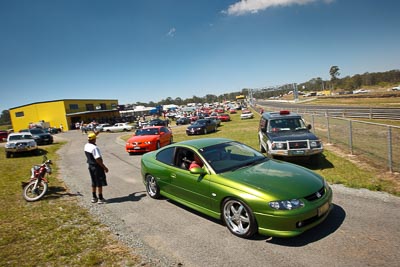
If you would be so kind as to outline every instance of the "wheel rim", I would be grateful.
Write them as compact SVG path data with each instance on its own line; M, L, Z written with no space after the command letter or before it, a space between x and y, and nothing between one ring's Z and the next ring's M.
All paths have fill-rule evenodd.
M246 208L241 202L234 200L229 200L229 201L225 203L223 211L224 215L224 218L228 228L233 232L239 235L246 235L251 228L251 223L250 218L248 212Z
M47 190L47 183L40 181L40 182L38 185L35 189L33 189L35 186L35 182L32 182L27 185L24 189L24 198L28 201L34 201L39 199L42 197L43 197Z
M156 179L152 176L149 175L147 178L147 190L150 196L155 196L157 194L157 190L158 186L157 187Z

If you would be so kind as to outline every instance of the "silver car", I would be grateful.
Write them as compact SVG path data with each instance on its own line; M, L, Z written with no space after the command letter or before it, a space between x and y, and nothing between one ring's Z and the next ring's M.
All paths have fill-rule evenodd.
M6 158L10 158L13 154L17 153L21 153L28 152L36 154L38 150L37 144L33 137L31 133L27 132L22 132L20 133L12 133L8 135L7 140L5 147Z

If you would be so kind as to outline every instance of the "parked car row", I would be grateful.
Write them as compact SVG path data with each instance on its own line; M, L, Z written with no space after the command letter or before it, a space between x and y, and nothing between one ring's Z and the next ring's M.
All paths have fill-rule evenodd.
M36 128L30 128L28 129L23 129L16 133L12 132L7 134L6 140L5 149L6 158L9 158L15 155L20 154L29 153L35 155L39 153L38 146L43 145L48 145L53 144L54 140L53 136L52 136L51 132L57 133L59 132L55 127L52 131L52 128L48 129Z
M52 135L44 130L45 129L37 128L32 128L30 129L23 129L19 131L22 132L29 132L33 137L37 144L38 145L45 145L52 144L54 140Z

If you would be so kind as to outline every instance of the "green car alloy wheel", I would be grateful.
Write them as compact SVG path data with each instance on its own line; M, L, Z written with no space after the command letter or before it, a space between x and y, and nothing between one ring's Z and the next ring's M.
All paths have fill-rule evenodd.
M226 199L223 204L223 218L224 222L230 231L232 233L238 236L243 237L250 237L256 232L257 228L255 220L251 210L246 204L238 200L232 199Z

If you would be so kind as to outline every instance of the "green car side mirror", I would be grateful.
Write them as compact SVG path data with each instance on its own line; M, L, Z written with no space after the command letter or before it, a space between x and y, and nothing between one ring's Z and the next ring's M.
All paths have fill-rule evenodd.
M194 167L189 170L190 172L190 173L194 174L198 174L201 175L206 174L206 172L203 168L199 167Z

